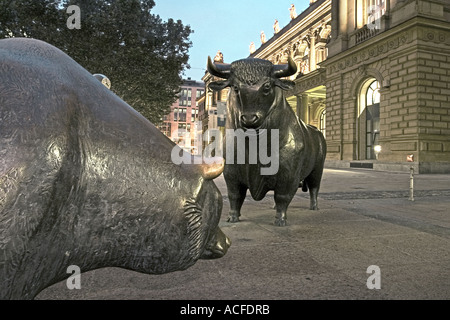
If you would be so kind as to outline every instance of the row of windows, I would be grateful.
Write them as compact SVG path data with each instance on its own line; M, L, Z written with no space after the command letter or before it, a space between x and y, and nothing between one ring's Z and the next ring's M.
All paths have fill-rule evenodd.
M179 100L179 105L182 106L191 106L192 104L192 89L190 88L182 88L180 93ZM205 91L201 89L197 89L196 92L196 99L198 99L204 92Z
M183 88L181 91L179 99L179 105L182 106L191 106L191 101L192 89L188 88Z
M187 109L185 108L174 108L174 112L173 110L174 116L174 121L185 122L186 122L186 117ZM198 117L198 109L191 109L191 121L194 122Z
M161 126L160 130L166 133L166 132L170 134L172 130L172 123L166 123L165 125ZM189 131L191 128L191 123L178 123L176 125L178 129L185 129Z
M191 128L191 124L189 123L179 123L178 126L179 131L180 129L184 129L188 131L190 131Z

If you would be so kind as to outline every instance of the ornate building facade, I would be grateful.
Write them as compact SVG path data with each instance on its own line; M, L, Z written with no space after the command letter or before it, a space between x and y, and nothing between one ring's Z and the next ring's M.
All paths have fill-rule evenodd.
M404 171L413 166L417 173L450 173L450 2L446 0L318 0L311 2L309 7L253 52L250 56L269 60L276 64L286 62L288 54L296 61L299 71L292 78L296 83L295 88L285 95L299 118L323 130L328 144L327 165L337 167L361 167L381 170Z

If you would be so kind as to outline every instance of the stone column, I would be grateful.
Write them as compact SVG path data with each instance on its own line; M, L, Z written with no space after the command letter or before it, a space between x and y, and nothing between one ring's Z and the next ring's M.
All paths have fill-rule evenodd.
M310 51L309 55L310 67L310 71L312 71L316 69L316 54L315 39L316 41L315 31L313 30L311 30L309 35L310 37Z
M331 41L332 41L336 40L340 32L339 25L339 1L332 1L331 6L332 4L331 13L332 17L331 22Z
M308 94L304 93L303 93L297 96L297 113L299 118L303 121L308 124L309 122L309 99Z
M343 35L348 33L348 0L343 0L345 1L339 1L339 5L338 10L339 18L338 23L339 21L339 35ZM333 1L331 2L335 2L337 1Z
M347 2L351 0L343 0L339 1L332 1L332 7L331 11L332 16L331 23L331 40L328 46L328 58L329 58L347 49L348 47L348 28L347 24L348 18L348 4Z

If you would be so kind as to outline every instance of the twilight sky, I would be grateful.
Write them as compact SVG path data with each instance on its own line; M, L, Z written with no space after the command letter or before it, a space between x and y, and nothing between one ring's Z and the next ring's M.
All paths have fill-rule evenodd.
M192 46L189 51L190 58L189 62L191 69L186 70L183 78L190 77L194 80L200 81L206 70L206 63L208 55L213 58L218 50L222 51L225 63L248 57L250 42L254 42L257 49L261 45L260 38L260 32L264 31L268 41L273 35L273 25L276 18L278 20L281 29L289 23L290 19L289 7L294 4L298 15L309 6L309 0L226 0L222 1L212 0L155 0L156 5L151 12L160 15L165 22L169 18L176 20L180 19L184 25L189 25L195 31L191 35Z

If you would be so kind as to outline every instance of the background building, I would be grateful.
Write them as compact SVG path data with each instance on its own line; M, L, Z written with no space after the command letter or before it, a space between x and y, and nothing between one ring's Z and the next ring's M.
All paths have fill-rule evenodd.
M325 70L318 65L327 58L328 52L327 44L330 40L331 28L331 0L319 0L315 2L311 1L310 6L304 11L291 20L289 24L285 26L253 53L251 57L266 59L275 64L287 63L288 56L292 57L298 68L297 74L289 78L295 81L296 85L293 91L287 95L287 100L300 119L319 128L326 135L326 91Z
M205 84L206 91L202 101L202 110L199 112L202 123L202 131L207 134L204 140L204 146L208 144L212 141L211 135L207 135L214 130L218 130L224 135L225 133L226 103L228 95L228 88L218 91L214 91L208 88L209 84L214 81L221 80L221 79L211 75L209 72L206 72L202 80ZM221 60L214 63L223 63L223 55L221 55Z
M165 135L178 144L192 146L188 151L195 152L192 148L195 146L194 142L198 129L196 123L199 119L199 109L196 100L204 94L204 83L194 80L188 79L183 82L177 101L171 106L171 110L168 115L164 116L163 121L159 128ZM189 137L191 141L186 143L183 141L185 137L184 132L189 132Z
M252 53L251 57L267 59L276 64L285 63L289 54L299 66L299 72L291 78L296 83L295 88L286 94L289 103L301 119L320 128L325 133L328 147L327 165L341 167L362 167L383 170L409 170L411 164L418 173L450 173L450 2L445 0L318 0L311 3L309 7ZM407 162L412 157L414 162Z

